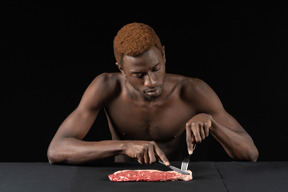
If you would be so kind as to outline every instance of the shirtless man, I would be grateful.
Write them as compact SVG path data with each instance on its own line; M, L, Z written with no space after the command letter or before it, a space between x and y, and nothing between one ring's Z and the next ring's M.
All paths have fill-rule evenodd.
M104 73L97 76L87 88L77 108L63 122L52 140L48 149L48 159L51 164L60 163L77 164L90 163L97 160L114 156L116 162L134 159L140 163L150 164L160 160L169 166L169 161L176 160L181 160L182 149L186 143L189 154L193 154L193 147L196 143L200 143L210 134L221 144L229 156L234 160L257 161L258 151L252 139L237 121L229 114L224 109L221 102L213 90L202 80L174 74L166 74L165 69L166 58L164 48L155 32L150 26L140 23L130 23L121 28L114 39L114 52L117 66L121 73ZM90 129L96 118L100 109L104 108L113 140L91 141L82 141Z

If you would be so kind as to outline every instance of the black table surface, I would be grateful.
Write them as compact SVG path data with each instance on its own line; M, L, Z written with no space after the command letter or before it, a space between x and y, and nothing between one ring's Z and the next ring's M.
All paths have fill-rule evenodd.
M134 191L139 192L143 191L147 192L156 191L182 191L191 191L195 192L210 191L216 192L220 191L243 192L255 192L259 191L264 192L288 192L288 162L281 162L277 161L267 162L233 162L191 162L189 168L193 173L193 180L189 181L150 182L112 182L108 179L108 175L120 170L129 169L148 169L169 170L161 164L145 165L141 165L137 163L111 163L88 166L52 165L45 162L0 162L0 192L34 192L59 191L63 192L70 191L74 192L105 191ZM172 165L180 167L180 162L171 162Z

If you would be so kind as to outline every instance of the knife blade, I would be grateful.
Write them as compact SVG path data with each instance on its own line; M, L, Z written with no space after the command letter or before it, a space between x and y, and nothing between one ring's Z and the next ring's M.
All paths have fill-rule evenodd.
M174 171L175 171L184 175L189 175L191 174L186 171L184 171L174 166L170 165L168 167ZM166 166L162 161L158 161L159 163Z

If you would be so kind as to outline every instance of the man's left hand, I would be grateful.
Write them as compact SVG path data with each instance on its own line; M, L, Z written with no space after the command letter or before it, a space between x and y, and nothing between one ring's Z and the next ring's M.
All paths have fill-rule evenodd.
M209 131L212 125L212 116L209 114L204 113L200 113L190 119L186 124L186 140L188 152L191 155L193 152L193 148L196 142L197 143L201 143L205 138L209 136Z

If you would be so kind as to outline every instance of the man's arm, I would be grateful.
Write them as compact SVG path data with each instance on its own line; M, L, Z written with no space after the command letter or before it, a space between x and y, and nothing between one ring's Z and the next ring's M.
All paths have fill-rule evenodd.
M188 151L190 148L190 154L192 151L193 143L200 143L206 137L211 133L220 144L222 145L229 156L234 159L240 160L257 161L258 157L258 151L252 139L242 126L238 123L236 119L226 112L220 100L214 91L203 81L198 79L193 79L193 92L190 92L193 98L194 104L198 110L199 113L188 121L186 125L187 141Z
M64 121L60 126L50 144L47 152L48 158L50 163L68 163L73 164L90 162L91 161L108 157L119 154L122 146L116 141L86 142L82 140L88 132L97 117L99 111L109 99L117 94L115 91L115 86L117 86L117 81L110 78L108 74L101 74L93 80L85 92L78 106Z
M74 164L85 164L97 160L122 154L126 155L132 158L136 158L141 163L154 163L158 157L166 164L169 165L169 162L162 150L157 145L155 142L147 141L134 141L112 140L94 141L96 142L82 140L86 135L90 129L96 118L100 109L120 94L120 81L112 74L102 74L95 78L93 82L89 86L85 92L78 106L64 121L60 126L50 144L47 153L48 159L51 164L61 163Z

